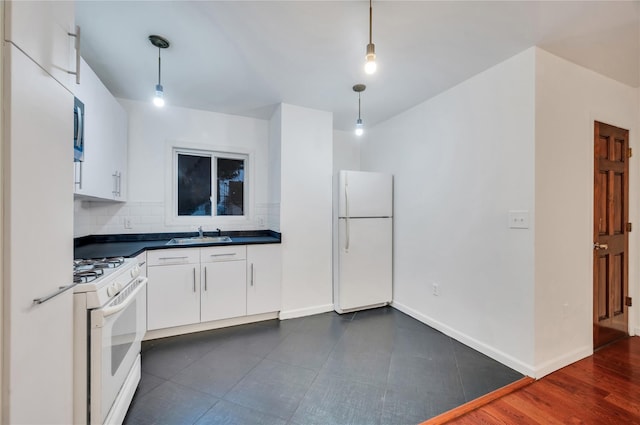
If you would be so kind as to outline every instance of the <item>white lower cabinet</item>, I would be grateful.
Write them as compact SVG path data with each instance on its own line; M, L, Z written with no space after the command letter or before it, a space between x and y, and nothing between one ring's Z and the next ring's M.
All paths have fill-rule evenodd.
M233 245L229 246L198 248L184 248L148 251L147 256L147 271L149 280L147 290L148 330L154 330L244 316L247 315L247 279L246 246Z
M153 330L196 323L200 322L199 263L197 264L185 264L154 266L150 265L147 272L149 281L147 289L147 330Z
M246 262L244 261L226 261L207 264L202 264L203 282L201 295L200 312L200 320L204 322L229 318L242 316L246 315Z
M185 325L200 322L200 257L199 248L191 249L172 249L147 251L147 273L149 281L147 287L147 329L152 330Z
M246 246L231 245L227 246L200 248L202 286L200 320L204 322L242 316L246 315Z
M280 311L281 307L281 289L282 271L281 248L280 244L266 244L262 245L247 245L247 282L246 305L246 314L250 315Z

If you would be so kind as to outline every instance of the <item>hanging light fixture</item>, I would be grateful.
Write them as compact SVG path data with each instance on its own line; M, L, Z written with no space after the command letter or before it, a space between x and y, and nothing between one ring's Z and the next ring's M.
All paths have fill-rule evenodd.
M374 74L377 68L377 65L375 61L376 56L375 53L375 46L372 42L372 4L370 0L369 17L369 43L366 49L366 55L365 72L368 74Z
M363 126L363 122L361 118L361 94L367 87L363 84L357 84L353 86L353 90L358 93L358 117L356 121L355 133L357 136L361 136L363 134L364 130Z
M150 35L148 38L152 45L158 48L158 83L155 87L155 95L153 99L153 103L158 107L161 107L165 105L163 87L161 84L161 49L167 49L170 45L169 41L161 36L155 35Z

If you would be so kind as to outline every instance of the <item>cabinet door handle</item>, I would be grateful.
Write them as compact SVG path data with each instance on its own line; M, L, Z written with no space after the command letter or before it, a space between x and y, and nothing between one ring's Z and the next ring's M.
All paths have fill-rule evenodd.
M58 290L44 297L38 298L33 300L33 303L37 305L42 304L53 298L74 287L79 283L75 283L65 286L61 286Z
M193 271L193 291L195 294L196 290L196 270L194 266Z
M75 75L76 84L80 85L80 77L81 61L80 42L80 38L81 33L80 26L76 25L75 29L75 33L68 33L68 36L75 38L76 62L76 67L75 71L67 71L68 74Z
M175 256L173 257L159 257L159 260L173 260L186 259L189 257L187 256Z
M254 286L254 264L252 263L250 267L250 286Z
M83 162L78 162L78 168L77 166L78 172L78 180L74 182L78 187L78 189L82 190L82 183L83 177L82 173L83 167Z
M238 253L224 253L222 254L212 254L209 256L214 257L231 256L234 256Z
M204 270L204 288L206 292L207 290L207 269L205 265Z
M121 172L117 171L116 170L112 176L113 178L114 176L114 189L112 192L115 198L116 197L120 197L121 195Z
M118 194L118 187L117 176L117 172L114 172L114 174L112 174L113 180L113 188L112 193L114 196L115 198Z

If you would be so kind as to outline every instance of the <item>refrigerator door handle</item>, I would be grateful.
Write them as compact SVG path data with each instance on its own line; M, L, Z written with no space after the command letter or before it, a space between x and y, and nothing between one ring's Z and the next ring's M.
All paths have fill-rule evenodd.
M345 174L345 185L344 189L345 197L345 228L346 232L345 239L345 252L348 252L349 247L350 243L349 220L349 207L348 184L347 177Z

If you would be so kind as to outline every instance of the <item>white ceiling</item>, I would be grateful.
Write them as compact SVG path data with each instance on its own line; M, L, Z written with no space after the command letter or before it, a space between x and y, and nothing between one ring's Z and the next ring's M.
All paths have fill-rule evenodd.
M371 77L362 71L368 35L368 1L80 1L76 2L76 19L82 30L82 55L115 96L142 101L151 100L157 79L157 49L147 41L150 34L162 35L171 42L170 48L162 51L162 78L167 102L172 105L269 119L276 104L283 102L333 112L335 129L352 129L357 116L357 96L351 89L355 83L365 83L368 89L362 94L362 118L367 126L389 118L534 45L631 86L639 86L640 43L639 20L640 2L596 1L381 1L373 1L373 40L378 58L378 72Z

